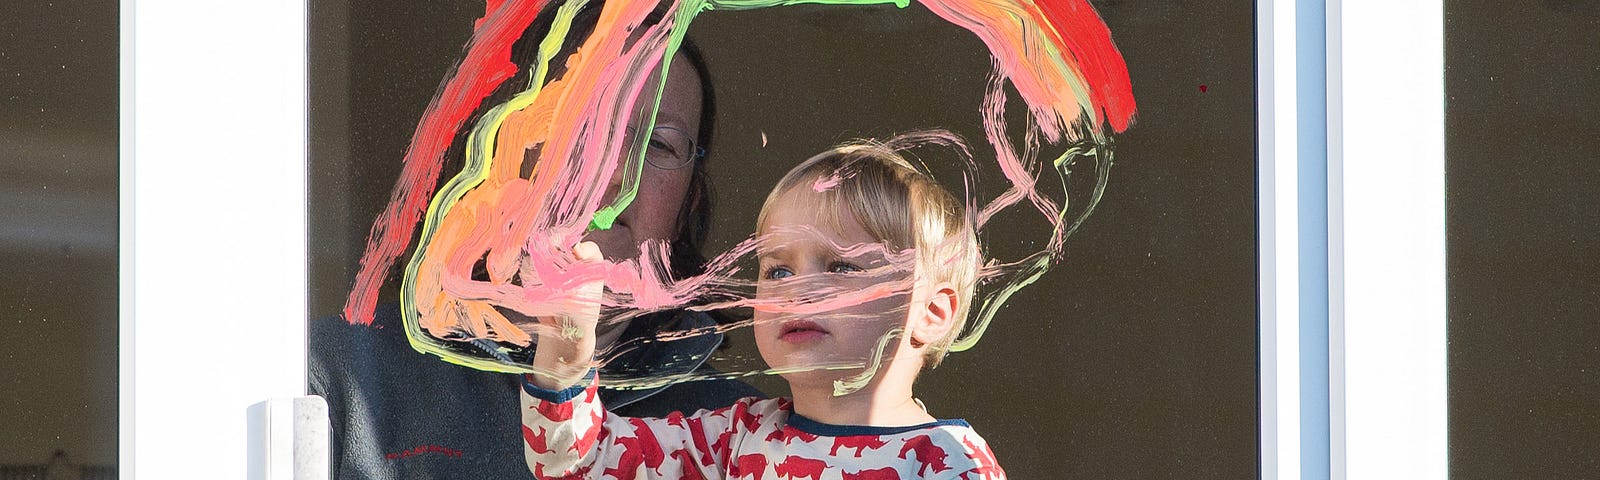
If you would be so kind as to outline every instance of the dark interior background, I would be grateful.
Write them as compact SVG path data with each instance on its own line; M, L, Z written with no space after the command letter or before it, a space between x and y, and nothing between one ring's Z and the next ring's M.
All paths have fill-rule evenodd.
M1600 478L1600 308L1600 3L1586 0L1546 0L1516 4L1481 0L1447 0L1445 9L1447 201L1449 348L1449 450L1451 477L1457 480L1523 478Z
M0 478L34 478L52 464L59 473L90 479L115 478L118 423L118 2L111 0L65 0L49 2L20 1L0 3L0 330Z
M1006 470L1015 478L1253 478L1258 470L1254 60L1253 3L1134 2L1094 1L1128 64L1141 112L1132 130L1117 136L1116 167L1100 207L1068 245L1067 257L1050 275L1014 296L980 344L923 377L917 392L937 417L964 417L989 439ZM910 8L806 6L702 14L689 33L705 53L718 99L717 137L709 158L718 215L710 251L719 251L751 232L760 200L789 166L842 140L933 127L952 129L974 144L980 163L992 163L978 128L978 108L989 67L988 53L975 37L913 4ZM371 220L384 205L417 120L466 43L482 2L323 0L312 2L312 292L312 317L336 315L348 291ZM1039 227L998 222L986 239L995 253L1020 252ZM723 365L748 365L756 356L747 332L736 332ZM782 394L782 381L774 377L751 381L770 393Z

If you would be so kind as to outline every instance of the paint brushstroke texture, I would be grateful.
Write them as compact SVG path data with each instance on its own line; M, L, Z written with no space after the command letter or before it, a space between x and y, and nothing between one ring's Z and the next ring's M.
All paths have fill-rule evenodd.
M589 229L606 228L632 199L643 162L645 138L653 127L660 96L632 100L665 83L667 66L697 14L712 10L744 10L801 3L847 5L908 3L877 0L680 0L667 5L665 19L646 26L653 2L607 2L592 33L583 39L571 34L573 16L586 1L571 0L553 7L548 0L490 0L458 67L445 81L420 120L389 203L373 225L357 277L343 313L351 323L370 325L380 289L421 222L420 239L406 265L400 289L406 333L417 350L481 370L528 373L529 366L450 348L450 342L490 342L510 346L527 345L540 331L539 323L512 321L504 310L526 317L559 316L585 302L599 301L608 308L601 322L618 322L655 310L756 307L752 282L736 265L758 249L763 239L753 237L712 259L705 274L691 278L670 278L666 244L645 244L637 259L597 264L575 262L571 249ZM1136 110L1127 68L1105 24L1085 0L924 0L919 3L942 18L977 35L988 48L994 65L981 111L987 139L1010 188L982 206L968 194L973 229L980 230L996 213L1013 208L1034 208L1051 228L1042 250L1019 260L990 260L980 274L979 307L952 351L970 349L983 335L1001 304L1060 260L1064 242L1101 198L1112 161L1111 135L1128 129ZM517 77L510 49L538 13L555 7L554 21L526 78ZM1077 159L1092 159L1094 182L1086 206L1069 218L1065 193L1041 190L1043 184L1064 186ZM1004 112L1008 84L1029 107L1029 122L1021 143L1008 138ZM850 305L906 291L907 281L888 281L873 293L823 292L820 306ZM470 119L463 169L434 192L452 141ZM970 149L954 136L930 134L907 141L905 147L947 147L971 165ZM523 84L519 93L476 119L469 118L492 92L508 82ZM746 321L695 332L683 332L647 341L671 341L690 335L750 326ZM604 280L604 298L580 298L578 285ZM604 193L614 171L623 175L621 193L608 203ZM1039 157L1040 143L1067 151L1045 163ZM617 379L620 384L643 387L676 379ZM638 345L625 343L601 354L603 359ZM560 78L546 78L557 61L566 67ZM1041 184L1043 165L1060 179ZM488 280L473 280L473 270L481 262ZM861 361L813 368L861 368ZM776 372L734 372L727 377ZM629 122L645 126L630 133Z

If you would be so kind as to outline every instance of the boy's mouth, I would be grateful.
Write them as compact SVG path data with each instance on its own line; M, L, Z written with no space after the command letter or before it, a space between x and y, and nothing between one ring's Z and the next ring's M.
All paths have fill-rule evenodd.
M814 322L803 320L794 320L785 322L781 326L779 340L792 343L799 343L817 340L829 335L829 332Z

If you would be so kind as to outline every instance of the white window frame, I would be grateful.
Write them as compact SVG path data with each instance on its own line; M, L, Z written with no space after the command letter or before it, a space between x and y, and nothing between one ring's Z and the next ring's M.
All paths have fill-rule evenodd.
M281 455L269 459L265 401L303 395L306 388L306 6L305 1L217 2L190 0L151 2L121 1L121 84L119 470L123 478L286 478Z
M1370 1L1328 0L1328 89L1330 406L1332 479L1442 479L1448 477L1446 356L1443 0Z
M1300 412L1299 279L1297 96L1296 2L1292 1L1257 0L1256 6L1258 165L1258 313L1260 477L1265 480L1284 480L1300 478L1301 444Z

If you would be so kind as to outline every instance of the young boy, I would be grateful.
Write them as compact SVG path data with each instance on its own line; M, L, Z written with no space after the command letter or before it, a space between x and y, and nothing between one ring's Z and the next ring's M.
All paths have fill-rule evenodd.
M754 334L763 359L789 382L794 399L743 399L726 408L658 419L620 417L608 414L598 401L592 369L595 317L587 313L555 321L536 351L535 368L550 374L525 376L523 427L527 464L539 478L832 479L1001 479L1005 476L984 440L963 420L935 420L912 395L913 382L922 368L936 366L964 323L982 257L964 205L886 144L863 143L843 146L815 156L789 172L767 197L758 221L760 276L757 286ZM597 262L599 255L587 242L574 249L579 261ZM599 284L588 284L581 295L598 299Z

